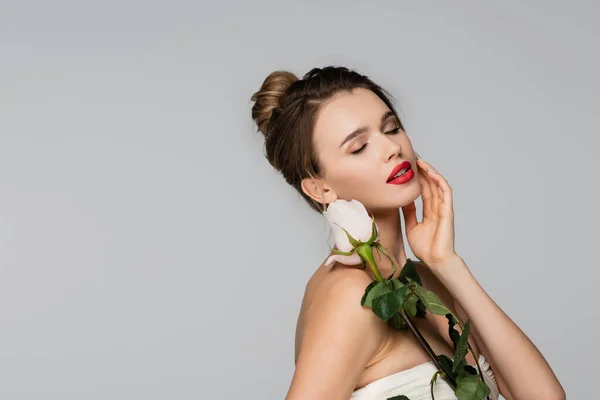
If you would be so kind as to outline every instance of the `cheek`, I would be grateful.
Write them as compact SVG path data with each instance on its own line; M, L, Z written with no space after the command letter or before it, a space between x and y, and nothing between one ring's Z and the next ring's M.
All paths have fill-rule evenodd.
M364 196L366 192L371 192L378 184L382 178L375 170L373 167L373 162L368 164L359 166L355 165L343 167L341 166L336 171L335 178L331 180L335 184L338 194L343 197L350 197L359 195Z
M413 149L412 144L410 140L406 134L405 134L398 138L399 145L400 144L401 145L404 152L408 152L406 151L413 153L414 150Z

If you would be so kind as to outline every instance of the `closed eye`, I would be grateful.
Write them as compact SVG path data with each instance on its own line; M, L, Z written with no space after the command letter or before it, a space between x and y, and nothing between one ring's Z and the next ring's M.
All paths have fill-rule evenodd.
M389 134L395 134L399 132L401 128L402 127L398 126L397 127L390 131L384 133Z
M355 155L360 153L364 150L367 145L367 143L366 143L358 149L350 153ZM390 131L384 133L387 134L396 134L400 131L401 127L399 126L397 126L397 127Z

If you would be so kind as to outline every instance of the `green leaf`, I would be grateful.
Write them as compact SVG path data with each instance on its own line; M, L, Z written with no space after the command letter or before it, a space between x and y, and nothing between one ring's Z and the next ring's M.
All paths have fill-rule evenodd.
M410 290L409 287L402 285L393 291L387 292L372 299L372 308L374 313L380 318L385 321L387 321L395 315L396 315L399 309L403 304L405 298ZM390 285L395 286L393 282Z
M408 327L403 319L400 315L396 313L389 321L390 324L394 329L399 330L404 330L408 328Z
M398 278L395 278L391 279L387 282L391 282L390 283L394 289L395 290L397 289L405 286Z
M418 300L417 296L413 294L413 295L406 299L402 305L407 314L412 318L416 316L417 312L417 308L416 304Z
M419 317L424 317L426 314L426 307L423 303L421 299L418 299L416 304L417 310L417 314L415 314Z
M443 354L437 356L439 362L442 367L443 370L446 374L448 376L454 380L455 380L458 375L458 374L453 373L452 370L453 362L451 358Z
M410 400L409 398L403 395L398 395L400 396L396 396L388 398L386 399L388 400Z
M453 367L453 372L459 371L465 363L464 358L468 351L468 337L470 329L470 320L467 320L464 327L463 331L458 341L458 344L455 351L455 355Z
M437 370L433 375L430 381L430 388L431 398L434 399L435 399L434 394L434 385L436 381L438 376L442 377L442 379L447 375L442 371Z
M436 382L437 378L441 373L440 371L436 371L433 375L430 381L430 385L432 385Z
M464 371L472 375L477 375L478 373L476 368L468 364L464 365Z
M458 346L458 342L460 335L460 334L454 327L454 326L457 322L453 315L449 313L445 315L448 320L449 328L449 337L451 338L454 348L455 352Z
M407 296L411 291L411 288L407 286L402 285L394 290L395 295L396 295L399 307L402 306Z
M416 270L416 266L409 257L400 272L399 279L404 283L409 283L406 279L407 277L418 283L422 285L421 279Z
M367 242L368 243L370 244L374 242L377 237L378 232L375 221L374 216L372 216L372 231L371 236Z
M375 281L374 280L375 284L372 283L367 286L368 292L366 292L361 301L361 305L368 307L372 307L372 301L373 299L382 295L393 291L388 285L386 281Z
M377 281L373 281L367 286L363 295L361 299L361 305L365 306L365 302L368 294L374 286L378 283Z
M467 361L463 358L461 358L455 357L453 361L453 372L458 373L459 373L464 370L464 367L468 365L466 362Z
M451 312L444 305L434 292L425 289L420 285L416 285L416 293L418 297L422 300L428 310L435 314L440 315L445 315Z
M393 315L397 313L400 303L399 297L395 291L393 292L389 292L377 297L372 300L372 308L374 313L380 318L385 321L388 321ZM402 288L398 289L401 290Z
M456 381L457 385L455 394L458 400L482 400L490 394L490 388L476 375L472 375L464 371L457 377Z

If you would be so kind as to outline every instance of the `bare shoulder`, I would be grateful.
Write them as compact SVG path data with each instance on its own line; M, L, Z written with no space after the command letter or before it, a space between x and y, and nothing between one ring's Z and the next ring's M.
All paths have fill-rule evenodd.
M372 281L368 274L357 267L347 266L337 263L332 268L322 267L312 276L307 285L307 293L312 296L321 298L325 297L329 297L336 292L341 291L349 295L356 292L363 292L367 285Z
M366 288L372 281L370 277L365 271L358 268L337 264L332 268L322 268L310 279L307 285L302 309L306 328L311 324L311 320L319 321L324 313L330 318L334 311L343 318L359 318L362 322L379 327L382 325L374 322L381 321L373 314L371 310L362 306L360 302Z
M324 398L329 399L348 398L369 361L379 350L384 343L388 330L386 324L375 315L370 308L364 307L359 303L366 288L372 281L366 272L356 268L338 265L330 269L321 269L308 282L298 324L296 346L297 359L296 368L288 399L305 398Z

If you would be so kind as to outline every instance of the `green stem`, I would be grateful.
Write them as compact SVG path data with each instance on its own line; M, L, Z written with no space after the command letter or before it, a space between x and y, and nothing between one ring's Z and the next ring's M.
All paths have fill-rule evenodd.
M473 350L468 340L467 341L467 345L469 350L473 356L481 380L487 385L484 378L483 379L483 374L480 367L478 360L478 358L476 358L476 355ZM462 331L464 332L464 327L460 322L460 320L453 314L451 315L454 317ZM489 396L486 396L486 399L489 400ZM469 336L471 336L470 333Z
M382 245L378 243L376 247L379 252L388 258L391 262L393 267L393 271L391 275L392 277L395 273L397 268L396 263L387 253L385 249Z
M444 371L444 370L435 353L432 349L429 344L417 328L405 311L401 308L398 313L403 319L406 324L411 330L421 344L425 349L439 371ZM377 266L375 259L374 259L371 245L367 244L363 244L356 249L357 254L366 262L374 276L376 281L380 282L384 280ZM449 374L444 373L445 377L453 390L456 390L456 383ZM413 288L413 291L405 298L406 299L415 293L416 288ZM382 253L387 256L385 252ZM478 363L476 362L477 366L479 367Z
M467 345L474 358L476 359L476 365L479 372L480 378L483 382L483 383L487 385L484 378L483 379L483 374L480 367L478 360L471 346L467 340ZM489 400L489 396L486 396L486 399Z
M432 399L433 400L435 400L434 393L434 387L435 381L440 372L438 371L436 371L432 380L430 383L430 391Z
M444 370L435 353L432 349L429 344L414 324L413 322L402 308L398 313L403 319L420 343L425 349L428 354L436 366L439 371L444 371ZM448 381L453 390L456 390L456 383L449 374L445 374ZM410 297L409 294L406 298Z
M369 267L375 278L379 282L384 280L377 266L374 258L372 249L371 245L363 244L356 249L356 252L360 255L362 259L366 261Z

